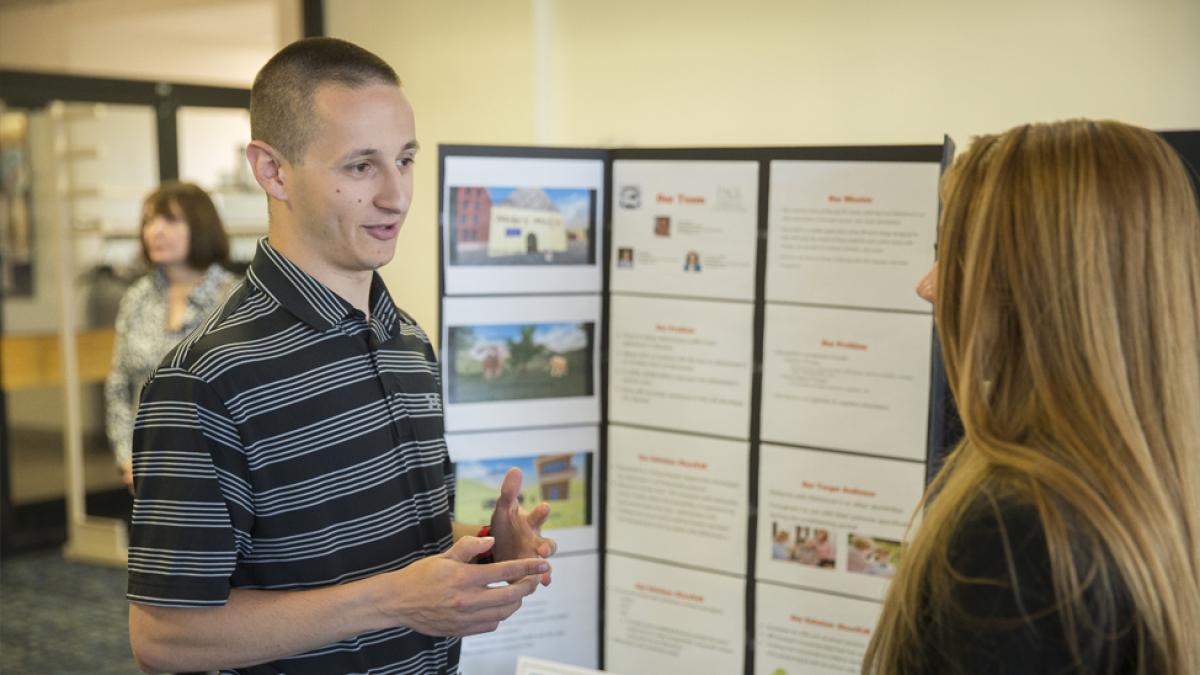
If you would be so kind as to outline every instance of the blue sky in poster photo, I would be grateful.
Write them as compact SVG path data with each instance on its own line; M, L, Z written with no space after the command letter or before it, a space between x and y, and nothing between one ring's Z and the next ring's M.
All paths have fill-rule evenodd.
M564 225L577 228L584 228L590 226L591 212L590 190L586 189L566 188L541 188L558 208L564 219ZM493 205L499 204L518 188L511 187L488 187L487 190Z
M536 325L533 341L556 353L563 353L586 348L587 344L587 336L579 323L544 323ZM521 336L521 328L529 324L511 324L507 325L484 325L468 326L473 330L476 340L476 350L493 345L498 347L505 346L508 340L519 341Z
M462 480L467 479L480 481L485 484L499 488L505 474L512 466L520 469L526 481L536 480L537 475L534 464L535 456L511 457L491 459L461 460L455 463L457 479ZM573 453L571 463L578 475L582 476L584 472L583 462L584 458L583 453Z

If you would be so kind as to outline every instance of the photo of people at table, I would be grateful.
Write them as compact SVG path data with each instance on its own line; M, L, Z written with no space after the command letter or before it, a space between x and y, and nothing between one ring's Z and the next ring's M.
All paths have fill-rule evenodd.
M836 564L836 543L829 530L806 525L799 525L790 528L781 526L777 523L772 523L773 539L772 558L817 567L833 569Z

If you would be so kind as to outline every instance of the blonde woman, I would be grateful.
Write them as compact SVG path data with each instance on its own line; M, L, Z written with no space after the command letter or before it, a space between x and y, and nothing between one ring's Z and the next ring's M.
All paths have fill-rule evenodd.
M863 673L1128 673L1180 675L1200 674L1200 218L1186 171L1175 153L1154 133L1114 122L1074 121L1021 127L979 139L945 176L938 270L918 290L932 299L950 381L966 433L926 493L924 518L900 564L864 662Z

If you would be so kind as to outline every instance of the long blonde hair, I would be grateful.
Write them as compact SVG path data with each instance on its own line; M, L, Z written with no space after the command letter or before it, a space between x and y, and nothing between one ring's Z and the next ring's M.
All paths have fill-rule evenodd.
M1036 511L1045 535L1055 602L1065 642L1078 665L1086 647L1077 639L1098 609L1084 605L1084 591L1111 613L1120 595L1133 622L1139 673L1200 674L1200 214L1181 159L1155 133L1119 123L1077 120L1024 126L977 140L944 177L936 317L949 380L966 433L926 492L923 519L893 581L863 666L863 673L904 673L924 667L931 627L954 620L956 576L947 556L951 539L968 505L998 496L1014 499Z

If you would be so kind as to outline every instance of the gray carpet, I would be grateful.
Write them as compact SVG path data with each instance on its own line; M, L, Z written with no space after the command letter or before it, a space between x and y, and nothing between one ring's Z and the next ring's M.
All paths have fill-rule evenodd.
M124 598L126 572L121 569L65 561L58 549L4 558L0 568L0 671L6 675L31 674L130 674L139 672L132 659L127 634L127 604Z

